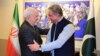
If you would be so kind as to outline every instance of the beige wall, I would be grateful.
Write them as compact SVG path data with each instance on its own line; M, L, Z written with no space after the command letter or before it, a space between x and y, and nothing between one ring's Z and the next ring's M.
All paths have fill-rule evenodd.
M7 39L8 34L10 30L9 30L11 26L12 20L12 16L14 4L14 1L11 2L11 0L0 0L0 39Z
M6 46L7 42L8 34L9 33L12 21L12 16L14 4L14 1L11 2L11 0L0 0L0 56L6 56Z
M6 56L6 48L8 36L10 32L11 26L12 25L13 13L15 5L15 1L17 0L0 0L0 56ZM19 15L20 21L22 24L23 18L23 0L18 0L19 11Z
M0 39L8 39L8 37L11 27L13 16L12 18L15 4L15 0L0 0ZM19 0L18 4L19 6L19 14L20 22L24 21L23 20L23 0Z
M61 1L89 1L87 0L23 0L26 2L51 2L58 1L56 2Z
M96 25L96 41L97 47L96 45L97 49L97 51L98 49L100 53L100 0L96 0L94 1L95 3L94 2L95 8L95 13Z

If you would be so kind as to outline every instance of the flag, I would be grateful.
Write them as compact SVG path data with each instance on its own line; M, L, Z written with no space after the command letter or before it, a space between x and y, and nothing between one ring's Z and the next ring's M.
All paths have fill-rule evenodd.
M80 56L95 56L94 50L95 52L96 48L96 41L95 28L95 23L94 10L94 1L92 0L90 0L90 8L88 18L87 26L86 30L85 35L83 38L82 48L81 48L80 52Z
M18 8L18 4L16 2L13 15L13 21L10 34L9 34L7 46L7 56L20 56L20 49L18 37L19 27L20 26L19 23L19 19Z

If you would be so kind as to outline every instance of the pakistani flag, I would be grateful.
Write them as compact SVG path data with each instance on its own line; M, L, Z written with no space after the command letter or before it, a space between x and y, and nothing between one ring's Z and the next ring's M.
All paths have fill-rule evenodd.
M19 19L18 8L18 4L16 3L15 5L13 17L13 21L10 34L9 34L7 46L7 56L20 56L20 49L18 37L19 27Z
M92 0L90 0L90 8L89 13L87 26L84 38L83 39L82 47L80 52L80 56L96 56L94 52L96 48L96 42L95 29L95 23L94 10L94 1Z

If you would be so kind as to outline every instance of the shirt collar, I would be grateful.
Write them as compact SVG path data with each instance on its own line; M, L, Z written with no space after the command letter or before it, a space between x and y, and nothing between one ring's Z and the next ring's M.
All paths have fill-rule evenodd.
M63 18L63 16L58 20L59 21L54 24L56 24L60 22Z

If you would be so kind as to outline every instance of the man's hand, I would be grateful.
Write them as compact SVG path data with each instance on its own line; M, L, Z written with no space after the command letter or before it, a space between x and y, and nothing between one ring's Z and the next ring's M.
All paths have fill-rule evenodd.
M80 27L78 25L76 28L75 26L75 30L80 30Z
M34 44L29 44L28 46L31 51L39 51L39 45L34 39Z

